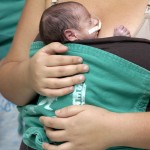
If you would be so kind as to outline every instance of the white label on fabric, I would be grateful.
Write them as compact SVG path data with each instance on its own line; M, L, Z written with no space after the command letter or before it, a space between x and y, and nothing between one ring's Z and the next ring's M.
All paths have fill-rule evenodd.
M76 85L75 84L75 88L73 94L73 105L84 105L85 103L85 98L86 88L86 84L84 83Z
M47 110L51 110L52 112L53 108L52 110L51 105L54 101L57 101L57 97L47 97L41 101L38 105L46 105L43 107Z

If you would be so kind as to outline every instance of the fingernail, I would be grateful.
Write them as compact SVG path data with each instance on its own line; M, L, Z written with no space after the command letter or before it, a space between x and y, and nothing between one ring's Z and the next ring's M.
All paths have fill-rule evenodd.
M78 79L81 81L84 81L85 79L83 75L78 75Z
M84 65L84 68L83 68L86 73L87 71L88 73L89 69L88 65Z
M71 93L74 89L74 87L72 85L70 88L69 86L69 90Z
M43 119L41 118L43 117L42 115L39 119L39 120L42 124Z
M42 146L43 149L46 149L46 143L43 143Z
M83 62L83 59L80 57L78 60L79 63Z
M55 113L60 114L61 112L61 110L56 110Z

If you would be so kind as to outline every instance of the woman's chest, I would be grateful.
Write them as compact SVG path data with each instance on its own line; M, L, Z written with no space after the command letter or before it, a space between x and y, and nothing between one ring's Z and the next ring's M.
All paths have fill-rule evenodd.
M100 37L103 37L112 36L114 28L120 25L124 25L126 27L130 30L131 36L132 34L133 36L137 29L140 25L144 17L144 14L148 0L133 0L129 1L125 0L108 0L110 1L102 0L94 0L90 1L84 0L74 0L72 1L78 2L84 5L88 10L91 14L97 16L102 22L102 28L100 33ZM70 1L68 0L47 0L48 3L56 2L57 1L58 3Z

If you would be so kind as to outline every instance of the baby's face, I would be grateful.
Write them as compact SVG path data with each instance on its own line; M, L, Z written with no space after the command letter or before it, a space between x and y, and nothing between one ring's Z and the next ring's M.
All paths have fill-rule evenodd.
M92 30L94 29L96 28L93 28L99 25L99 19L98 19L95 17L91 16L91 14L85 9L84 9L80 11L80 20L79 24L80 28L79 30L78 39L91 39L96 38L98 37L99 29L98 31Z

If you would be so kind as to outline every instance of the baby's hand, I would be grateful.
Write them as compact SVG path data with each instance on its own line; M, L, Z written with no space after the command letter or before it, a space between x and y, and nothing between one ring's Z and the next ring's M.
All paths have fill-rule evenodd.
M124 36L131 37L130 31L125 27L123 25L119 25L121 26L115 28L114 30L114 34L112 35L117 36Z

